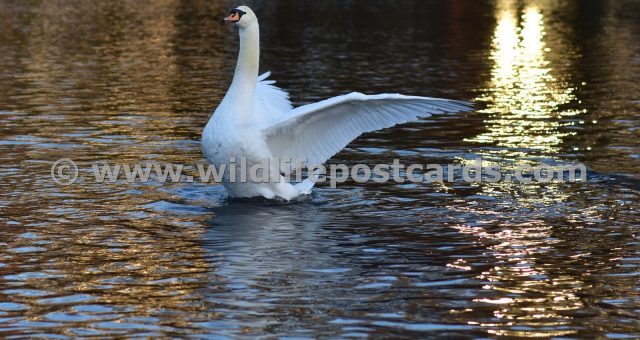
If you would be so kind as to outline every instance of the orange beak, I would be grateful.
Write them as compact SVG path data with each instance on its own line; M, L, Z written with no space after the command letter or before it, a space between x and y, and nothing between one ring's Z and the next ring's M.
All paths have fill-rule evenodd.
M240 20L240 16L239 13L235 12L233 12L222 20L226 23L235 23L239 21Z

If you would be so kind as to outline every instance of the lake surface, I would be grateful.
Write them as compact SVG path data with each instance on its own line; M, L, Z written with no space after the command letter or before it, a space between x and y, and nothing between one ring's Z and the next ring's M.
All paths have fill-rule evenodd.
M345 183L333 189L321 183L310 197L292 203L229 199L220 185L197 183L96 183L86 176L94 162L131 163L148 161L193 164L201 160L200 133L231 81L238 45L236 28L222 25L220 20L234 4L215 1L36 1L0 0L0 319L0 338L32 336L66 338L83 336L306 337L583 337L640 338L640 20L640 2L631 0L589 1L287 1L251 2L262 23L262 71L271 70L279 85L290 91L294 104L300 105L352 91L369 93L394 92L475 101L477 112L435 118L363 136L332 158L331 163L374 164L400 159L405 163L463 164L478 157L509 170L523 164L582 162L588 169L587 181L572 183L465 183L461 180L443 184ZM59 186L49 177L52 163L65 156L77 162L82 174L75 185Z

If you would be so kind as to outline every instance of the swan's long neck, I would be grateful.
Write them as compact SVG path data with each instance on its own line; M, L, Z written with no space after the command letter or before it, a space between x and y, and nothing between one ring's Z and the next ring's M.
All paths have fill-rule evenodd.
M247 27L240 30L240 47L237 64L232 83L227 94L230 98L236 107L235 111L244 116L243 118L248 119L251 112L259 69L259 26L257 22Z

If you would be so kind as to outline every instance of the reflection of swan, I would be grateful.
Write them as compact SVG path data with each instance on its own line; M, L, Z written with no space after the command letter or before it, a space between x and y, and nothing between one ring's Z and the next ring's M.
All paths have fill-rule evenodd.
M222 206L211 209L215 216L211 221L205 237L205 249L219 260L214 259L215 273L222 281L218 283L220 288L228 294L231 288L235 294L220 297L230 303L234 299L256 299L256 292L237 290L241 288L279 286L267 284L272 280L285 277L293 279L303 287L316 285L319 280L312 273L331 271L337 266L330 256L330 252L324 252L331 244L328 232L321 227L330 216L315 202L296 202L292 204L271 203L260 200L247 199L226 201ZM304 283L305 278L314 279L313 283ZM271 297L278 298L275 294Z
M237 182L224 169L235 159L245 159L248 166L266 164L270 160L277 159L297 164L307 161L310 166L322 164L361 134L430 116L435 113L451 113L471 110L469 103L442 99L392 94L366 95L359 93L352 93L293 109L286 92L274 86L272 81L266 81L268 74L258 78L259 60L259 29L258 20L252 10L244 5L233 10L225 20L238 26L240 30L240 50L233 80L230 88L203 132L202 141L203 151L208 161L215 165L220 172L225 172L222 182L231 196L240 197L263 196L268 198L279 197L289 200L301 194L309 193L314 183L309 179L296 185L288 184L279 172L287 167L280 169L275 163L266 170L262 182Z

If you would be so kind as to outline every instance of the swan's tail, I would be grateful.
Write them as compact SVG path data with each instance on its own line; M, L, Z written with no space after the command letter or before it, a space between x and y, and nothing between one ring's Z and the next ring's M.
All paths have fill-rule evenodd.
M301 194L310 194L313 187L314 187L315 183L315 182L308 178L303 181L295 185L295 188L299 190Z

